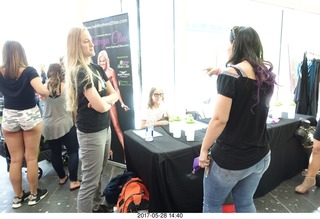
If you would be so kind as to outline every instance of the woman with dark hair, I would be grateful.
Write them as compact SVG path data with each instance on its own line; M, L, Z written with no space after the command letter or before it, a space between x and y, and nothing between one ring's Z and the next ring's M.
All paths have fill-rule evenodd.
M76 132L76 128L74 124L74 117L72 112L66 110L65 84L64 79L65 75L62 66L58 63L50 64L47 74L47 87L50 92L49 97L44 101L43 118L43 129L42 134L51 149L51 157L52 165L60 180L58 185L64 185L70 176L70 191L77 190L80 186L80 182L77 178L79 158L78 152L79 146ZM65 173L62 156L62 147L65 146L68 154L68 167L69 175Z
M267 169L270 163L270 157L269 138L266 125L266 121L269 109L269 103L274 91L275 81L275 75L272 71L273 67L272 63L264 60L263 55L263 48L258 34L252 27L233 27L230 32L230 45L228 49L229 60L226 65L228 67L223 71L217 68L208 68L207 71L209 75L218 73L217 88L218 93L214 113L210 121L202 144L200 153L199 166L205 169L205 175L203 181L204 189L203 212L222 212L222 206L229 193L231 193L236 212L256 212L253 200L253 196L263 174Z

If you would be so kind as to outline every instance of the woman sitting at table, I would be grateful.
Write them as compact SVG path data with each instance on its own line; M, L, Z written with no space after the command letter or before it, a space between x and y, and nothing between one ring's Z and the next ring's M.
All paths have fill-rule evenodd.
M148 104L146 109L144 113L143 114L141 121L141 128L145 128L147 119L151 116L153 121L154 121L154 126L168 125L169 115L168 111L164 103L164 94L161 88L152 87L149 93Z

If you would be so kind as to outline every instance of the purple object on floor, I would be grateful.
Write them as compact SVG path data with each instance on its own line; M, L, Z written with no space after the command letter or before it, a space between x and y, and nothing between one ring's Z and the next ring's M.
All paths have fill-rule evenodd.
M192 173L195 174L201 167L199 165L199 157L195 157L197 158L194 158L193 165L193 169Z

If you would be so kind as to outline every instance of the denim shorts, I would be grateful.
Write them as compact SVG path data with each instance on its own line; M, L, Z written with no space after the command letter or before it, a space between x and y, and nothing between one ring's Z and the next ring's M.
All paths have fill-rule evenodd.
M11 132L16 132L22 130L29 130L33 128L42 121L42 119L39 107L37 105L34 107L29 109L23 110L16 110L3 108L2 128L4 129Z

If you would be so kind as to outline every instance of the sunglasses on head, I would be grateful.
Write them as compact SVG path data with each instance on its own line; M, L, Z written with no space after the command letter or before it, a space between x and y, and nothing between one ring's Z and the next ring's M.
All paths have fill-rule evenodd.
M236 32L238 31L239 27L240 26L235 26L231 29L232 37L229 38L231 38L230 41L233 42L236 37Z

